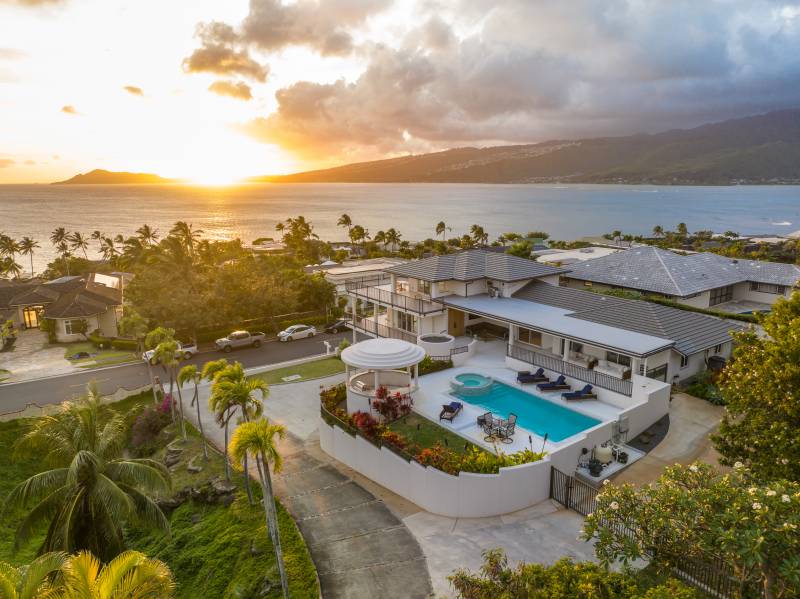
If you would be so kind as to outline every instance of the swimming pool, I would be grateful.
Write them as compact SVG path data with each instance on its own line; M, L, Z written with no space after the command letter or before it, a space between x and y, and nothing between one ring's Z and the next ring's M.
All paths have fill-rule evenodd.
M600 421L495 380L487 393L477 396L454 389L452 394L469 404L475 405L503 418L508 418L510 413L516 414L518 425L542 437L547 434L550 441L560 441L600 423Z

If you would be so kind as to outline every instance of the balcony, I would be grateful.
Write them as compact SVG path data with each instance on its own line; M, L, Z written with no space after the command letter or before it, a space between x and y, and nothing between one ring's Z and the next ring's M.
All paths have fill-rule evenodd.
M413 343L417 343L417 334L397 328L389 326L378 321L373 317L367 318L358 318L353 321L353 328L358 331L378 337L400 339Z
M362 299L372 301L387 306L416 314L425 315L444 312L446 308L441 304L433 301L423 294L399 293L392 291L390 285L372 286L359 281L348 281L345 286L348 293Z
M592 385L631 397L633 390L632 381L619 378L562 360L557 356L531 350L514 345L507 345L507 356L575 379L583 381Z

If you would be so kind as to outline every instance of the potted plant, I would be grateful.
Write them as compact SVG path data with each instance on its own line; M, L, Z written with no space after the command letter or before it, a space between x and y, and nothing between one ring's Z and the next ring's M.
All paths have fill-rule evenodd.
M588 464L588 468L590 475L594 477L598 477L601 473L603 468L603 463L593 457L589 460Z

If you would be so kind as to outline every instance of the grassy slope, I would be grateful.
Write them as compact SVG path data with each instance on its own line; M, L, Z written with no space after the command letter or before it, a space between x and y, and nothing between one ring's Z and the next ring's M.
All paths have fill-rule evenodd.
M322 377L344 372L344 365L342 361L335 357L330 357L310 362L269 371L256 375L252 378L260 378L264 380L269 384L279 384L284 382L281 378L297 374L303 378L291 382Z
M179 585L178 598L219 598L280 597L276 566L264 521L261 505L249 506L244 494L240 491L234 504L229 508L186 502L170 515L172 533L169 537L146 531L128 530L129 546L163 560L171 567ZM290 516L279 506L282 544L293 597L319 597L319 591L314 567L303 539ZM223 457L217 452L211 452L209 465L197 460L205 468L200 475L190 475L184 467L191 457L202 453L202 443L197 431L189 427L189 441L180 465L173 476L173 490L190 485L199 486L203 481L223 473ZM39 458L31 457L0 460L0 498L4 498L16 484L42 469ZM34 542L13 555L12 550L15 529L21 514L3 515L0 521L0 560L20 564L27 563L34 557L38 543ZM29 426L30 420L0 421L0 456L10 456L14 442ZM152 395L145 393L109 405L108 409L125 412L152 404ZM272 583L268 592L263 593L265 576ZM163 448L153 456L159 459L163 454ZM241 484L241 475L234 480Z

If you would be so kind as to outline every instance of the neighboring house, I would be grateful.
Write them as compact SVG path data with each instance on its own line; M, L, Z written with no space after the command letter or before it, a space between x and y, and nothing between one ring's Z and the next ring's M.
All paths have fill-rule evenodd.
M660 296L690 306L734 312L768 311L778 297L789 297L800 279L800 267L788 264L731 258L704 252L683 255L667 250L648 246L639 247L571 265L570 271L565 277L565 284L571 288L618 289L631 290Z
M66 276L50 281L39 281L5 284L0 287L0 316L13 321L15 326L23 329L38 328L42 319L51 319L55 321L55 332L57 341L62 342L76 341L85 338L76 330L81 319L88 321L88 332L99 330L101 335L111 337L118 336L117 324L121 315L124 283L127 277L123 272L109 275L96 273L83 276Z
M643 301L622 299L559 286L559 279L567 274L567 270L510 255L478 250L468 250L459 253L428 258L388 268L389 283L381 285L347 285L354 316L354 329L378 337L395 337L424 344L428 341L419 337L466 337L483 328L507 340L507 357L545 367L630 396L632 373L672 383L703 371L712 356L721 361L730 356L732 342L729 330L739 327L721 319ZM359 308L356 299L368 309Z
M346 284L355 282L373 284L378 284L386 281L389 277L383 272L389 268L408 261L399 258L383 257L374 259L354 260L349 260L340 264L330 261L307 268L309 272L319 272L324 274L326 280L335 285L337 295L346 295Z
M555 266L566 266L571 264L609 255L621 251L617 248L596 246L592 246L576 249L549 249L532 252L532 258L541 263L549 264Z

